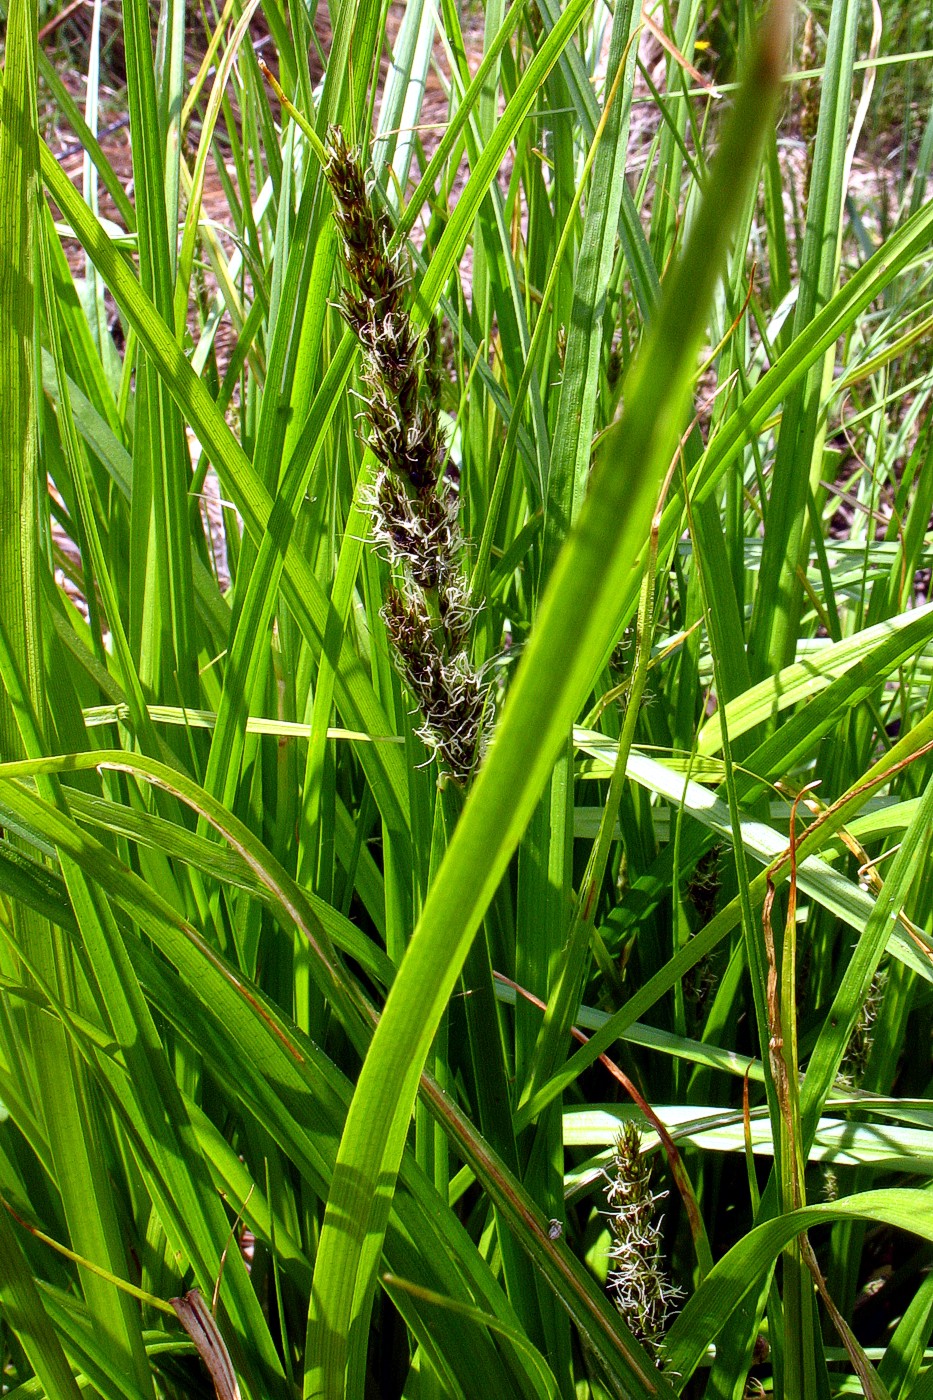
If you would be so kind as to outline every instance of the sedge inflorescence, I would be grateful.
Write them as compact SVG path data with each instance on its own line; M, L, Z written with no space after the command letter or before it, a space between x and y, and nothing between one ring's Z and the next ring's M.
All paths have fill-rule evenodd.
M435 325L419 335L408 310L407 267L402 250L392 247L393 228L387 216L371 199L358 152L349 149L339 128L330 129L325 172L335 200L335 218L342 238L344 263L358 290L342 292L341 310L363 349L363 415L367 425L367 440L379 466L369 498L372 536L392 565L393 579L382 614L398 667L417 704L422 723L416 732L447 774L462 784L472 775L480 756L489 689L467 650L473 617L461 560L463 543L458 523L459 496L450 472L445 471L447 447L439 416L440 383Z
M609 1226L613 1241L609 1253L612 1263L607 1282L617 1305L631 1330L660 1365L663 1339L680 1291L669 1282L663 1262L660 1218L656 1208L667 1192L655 1193L651 1191L651 1166L641 1152L639 1132L635 1123L625 1122L616 1140L606 1192L609 1209Z

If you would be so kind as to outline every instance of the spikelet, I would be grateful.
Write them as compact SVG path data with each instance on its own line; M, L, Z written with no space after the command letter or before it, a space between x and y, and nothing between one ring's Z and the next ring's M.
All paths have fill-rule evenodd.
M888 968L883 966L876 969L864 1001L861 1007L837 1074L836 1082L841 1088L852 1089L861 1087L870 1059L874 1039L875 1023L883 1002L888 979Z
M609 1252L612 1263L607 1282L617 1305L630 1329L653 1357L660 1369L663 1339L675 1304L681 1293L668 1279L663 1262L660 1221L657 1206L667 1193L652 1193L650 1185L651 1167L641 1153L639 1133L635 1123L625 1122L616 1140L606 1193L610 1210L609 1224L613 1242Z
M419 337L410 317L406 287L409 272L400 251L392 249L392 228L385 214L372 205L358 152L348 149L340 129L330 129L325 172L335 200L335 218L342 237L344 263L358 290L342 294L341 310L363 349L364 416L368 443L380 466L368 501L372 538L389 559L395 577L382 613L399 671L417 703L422 722L417 732L446 775L465 784L479 763L490 703L488 684L469 658L468 641L473 618L461 558L463 543L458 524L459 500L454 475L445 470L446 446L439 415L440 380L435 326Z

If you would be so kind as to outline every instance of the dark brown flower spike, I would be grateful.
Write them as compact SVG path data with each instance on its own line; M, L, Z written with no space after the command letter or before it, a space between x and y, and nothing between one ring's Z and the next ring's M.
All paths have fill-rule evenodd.
M415 699L423 721L417 732L448 775L463 783L471 776L481 755L483 730L489 704L488 685L470 660L467 648L472 618L462 566L456 477L445 472L447 447L439 416L441 383L436 326L419 335L411 320L406 292L407 270L401 252L392 248L392 225L370 198L358 152L350 150L338 128L328 133L326 174L335 199L335 217L342 237L345 267L359 290L342 294L341 311L363 348L363 415L367 424L367 442L381 466L369 499L373 539L385 552L396 578L382 613L399 670Z

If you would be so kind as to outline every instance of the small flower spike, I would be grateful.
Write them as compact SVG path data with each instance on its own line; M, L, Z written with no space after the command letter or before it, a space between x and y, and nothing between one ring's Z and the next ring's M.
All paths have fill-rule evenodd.
M484 727L491 706L488 684L469 658L468 646L472 617L461 559L463 542L458 523L459 500L456 477L445 470L446 445L439 415L441 382L435 326L420 337L411 320L406 296L407 270L400 250L392 250L392 228L385 214L371 201L358 152L349 149L340 130L330 129L325 172L335 200L335 218L342 238L344 263L358 290L342 294L341 311L363 349L363 408L368 444L380 465L368 503L373 537L392 567L394 578L382 614L400 673L416 701L422 721L417 733L448 776L463 784L471 777L481 757Z
M660 1219L655 1209L666 1193L654 1194L650 1188L651 1168L641 1153L639 1131L634 1123L626 1121L617 1137L606 1192L610 1209L609 1227L614 1241L609 1252L613 1263L607 1281L619 1309L631 1330L660 1365L663 1341L673 1308L681 1292L668 1281L662 1258Z

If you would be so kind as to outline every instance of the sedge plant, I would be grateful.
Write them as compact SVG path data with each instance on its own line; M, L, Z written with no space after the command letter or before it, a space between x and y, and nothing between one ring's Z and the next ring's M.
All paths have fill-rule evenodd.
M339 0L326 12L276 0L87 6L90 23L7 0L0 103L0 1343L5 1394L128 1400L214 1394L266 1400L465 1397L931 1396L933 910L926 871L933 811L928 522L933 512L929 58L924 6L827 0L819 5L488 0L484 9Z

